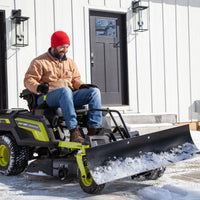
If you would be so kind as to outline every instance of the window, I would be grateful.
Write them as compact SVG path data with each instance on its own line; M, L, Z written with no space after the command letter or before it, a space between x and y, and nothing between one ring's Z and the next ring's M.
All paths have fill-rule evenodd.
M117 36L116 33L116 20L107 19L97 18L95 20L95 24L96 36L112 37L116 37Z

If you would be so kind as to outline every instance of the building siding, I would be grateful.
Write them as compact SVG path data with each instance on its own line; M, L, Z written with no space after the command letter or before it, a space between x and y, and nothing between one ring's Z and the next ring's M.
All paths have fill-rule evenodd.
M132 22L131 5L132 1L128 0L28 0L0 0L0 9L6 10L7 38L7 42L8 56L7 60L8 72L8 84L9 108L18 107L26 107L26 101L19 99L20 92L24 89L23 82L24 75L32 59L48 50L50 43L50 38L52 33L57 30L62 30L68 33L71 41L71 45L68 56L75 60L78 65L84 81L91 82L90 65L90 49L89 26L89 10L98 10L108 12L113 12L126 13L127 17L127 46L128 60L129 106L123 107L127 111L131 111L137 113L177 113L178 121L182 122L199 120L199 114L194 112L194 102L199 99L200 95L199 63L200 39L200 4L200 0L142 0L148 3L149 7L149 31L135 34L132 30L133 26ZM12 47L10 43L10 17L12 9L22 9L22 15L30 17L29 22L29 46L21 48Z

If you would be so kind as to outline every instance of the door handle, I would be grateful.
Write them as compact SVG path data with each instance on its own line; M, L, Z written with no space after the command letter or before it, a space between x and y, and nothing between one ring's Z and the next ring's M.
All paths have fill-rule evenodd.
M115 48L121 47L120 46L120 41L113 44L114 49Z
M95 65L94 64L94 54L95 53L91 52L90 63L91 61L91 66Z

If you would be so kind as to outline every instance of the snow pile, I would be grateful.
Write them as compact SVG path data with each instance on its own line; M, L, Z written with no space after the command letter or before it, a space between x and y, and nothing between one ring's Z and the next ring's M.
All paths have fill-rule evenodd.
M186 143L176 148L172 149L171 152L162 152L159 154L149 152L142 154L142 152L141 151L141 156L133 158L129 157L125 159L121 159L119 158L113 161L108 161L105 166L96 167L95 169L90 171L92 175L93 178L97 184L101 184L126 177L137 174L164 166L174 163L179 161L188 159L194 156L198 151L198 150L195 145L194 145L190 143Z
M185 200L199 199L200 195L200 193L198 192L192 191L194 192L188 191L187 190L187 189L169 185L166 185L161 188L155 187L147 187L143 189L138 191L137 194L147 200L175 200L173 199L180 200Z

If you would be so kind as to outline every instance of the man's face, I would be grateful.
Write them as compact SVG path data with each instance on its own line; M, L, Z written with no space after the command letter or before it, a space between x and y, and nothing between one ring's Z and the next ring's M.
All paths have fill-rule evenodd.
M63 45L62 45L54 48L53 51L54 56L58 58L59 59L64 57L64 56L68 51L69 45L67 44Z

